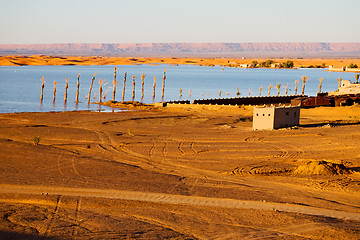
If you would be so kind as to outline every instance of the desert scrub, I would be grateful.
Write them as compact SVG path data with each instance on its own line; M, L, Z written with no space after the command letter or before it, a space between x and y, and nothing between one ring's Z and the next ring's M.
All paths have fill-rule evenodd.
M30 140L32 141L34 145L38 145L40 141L40 136L35 136Z
M131 129L128 129L128 136L130 137L134 137L135 135Z

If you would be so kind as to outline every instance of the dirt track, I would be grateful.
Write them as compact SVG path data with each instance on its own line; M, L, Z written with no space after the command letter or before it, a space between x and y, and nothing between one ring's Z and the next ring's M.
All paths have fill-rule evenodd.
M43 194L72 196L79 197L87 197L104 198L139 201L156 202L176 204L186 204L206 206L210 206L232 208L256 209L267 210L271 210L298 213L327 217L344 219L360 221L360 217L359 213L353 213L340 211L336 211L318 208L304 206L292 204L286 204L266 202L256 201L247 201L227 199L211 198L186 196L154 193L150 193L110 190L75 188L66 188L38 186L5 185L4 185L0 185L0 193L27 194L33 194L38 195Z
M211 239L267 238L286 239L352 239L360 234L360 175L359 124L360 112L358 107L338 108L336 112L328 108L302 110L301 126L297 130L251 131L251 110L244 109L209 112L196 112L185 110L168 111L148 110L123 113L38 113L2 114L0 132L0 193L1 235L7 237L32 238L36 236L79 239L130 238L156 239L163 238L186 239L190 238ZM295 175L291 172L300 164L316 160L323 160L335 163L342 163L352 172L344 175ZM30 139L36 135L41 137L40 144L35 146Z

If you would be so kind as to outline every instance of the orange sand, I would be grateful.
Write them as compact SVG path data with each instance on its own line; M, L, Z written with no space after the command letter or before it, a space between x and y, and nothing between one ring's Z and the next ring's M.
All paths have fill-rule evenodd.
M131 58L129 57L98 57L92 56L88 57L74 56L65 57L53 56L33 55L35 56L4 56L0 57L0 66L31 65L119 65L142 64L187 64L207 66L219 65L224 66L233 66L237 64L249 64L256 60L259 63L266 61L268 59L255 58L257 59L244 59L222 58L166 58L144 57ZM360 59L319 59L271 59L275 62L282 63L290 60L294 62L294 67L308 66L313 65L313 66L325 64L327 66L332 65L336 67L347 66L351 63L356 64L360 67Z
M252 107L226 107L210 109L172 108L153 108L149 106L134 111L109 113L87 112L28 113L0 114L0 239L220 239L357 239L360 235L360 106L334 108L322 107L301 110L300 124L298 128L269 131L251 131ZM296 169L311 161L345 165L347 171L339 171L340 175L332 175L311 166L297 174ZM33 136L40 136L40 144L34 145Z

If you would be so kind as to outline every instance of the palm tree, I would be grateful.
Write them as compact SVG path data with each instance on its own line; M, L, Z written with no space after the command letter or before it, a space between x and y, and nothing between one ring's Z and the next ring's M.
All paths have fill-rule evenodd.
M355 74L356 82L358 85L359 74Z
M299 80L295 80L295 91L294 95L297 95L297 85L298 87Z
M321 90L323 78L320 78L319 81L319 92L317 93L321 93Z
M272 85L269 85L268 88L268 96L270 96L270 92L272 87Z
M279 96L280 92L280 90L281 84L279 83L278 82L276 86L277 90L277 96Z
M302 95L304 95L305 88L305 84L308 80L308 77L304 75L302 77L303 86L302 87Z
M106 83L104 84L105 81L101 79L99 79L99 102L102 102L102 98L103 88L102 87L108 83Z
M339 85L339 89L341 86L342 78L337 78L338 83Z
M288 88L289 84L288 83L284 86L283 86L285 89L285 94L287 97L288 93Z

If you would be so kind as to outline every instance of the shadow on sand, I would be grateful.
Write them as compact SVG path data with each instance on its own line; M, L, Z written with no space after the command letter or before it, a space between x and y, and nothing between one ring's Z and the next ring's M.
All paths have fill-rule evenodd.
M349 126L360 125L360 121L358 122L345 122L337 121L335 122L318 123L312 124L300 124L299 127L306 128L315 128L319 127L328 128L342 126Z
M56 240L61 238L51 237L47 237L41 236L34 234L20 233L8 231L0 231L0 239L7 240L31 240L35 239L40 240Z

